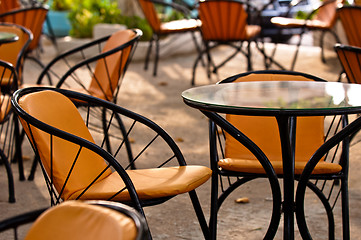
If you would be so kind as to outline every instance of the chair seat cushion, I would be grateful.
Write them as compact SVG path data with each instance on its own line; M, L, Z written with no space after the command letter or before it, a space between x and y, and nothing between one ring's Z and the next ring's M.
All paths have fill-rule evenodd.
M199 20L193 19L181 19L183 20L178 20L162 23L160 29L160 33L162 34L182 32L193 31L197 30L201 25L201 23Z
M319 20L311 20L297 19L281 17L273 17L271 20L272 23L279 26L284 27L291 27L298 28L305 27L311 29L328 29L331 27L330 24Z
M172 167L147 169L127 170L127 172L133 183L140 199L144 200L149 199L153 199L172 196L188 192L193 190L207 181L210 177L212 172L208 167L200 166L181 166L177 167ZM103 180L98 182L89 188L79 199L90 199L94 200L101 199L110 199L114 201L129 201L130 199L128 191L124 191L112 198L110 198L125 187L124 183L118 173L114 172ZM68 199L75 199L80 195L83 190L80 190L71 195Z
M137 228L133 220L129 217L115 210L95 205L86 204L79 201L67 201L52 208L50 208L39 217L32 226L26 237L27 240L64 239L70 240L81 239L93 240L100 239L119 239L128 240L135 239L137 235Z
M261 164L256 160L250 160L230 158L222 159L217 164L224 170L240 172L251 173L255 173L264 174L265 172ZM321 160L316 166L312 173L313 174L331 174L338 173L343 169L339 164L326 162ZM282 161L271 161L272 165L277 175L278 174L283 174L283 165ZM295 174L299 176L302 172L307 162L303 161L296 161L295 164Z

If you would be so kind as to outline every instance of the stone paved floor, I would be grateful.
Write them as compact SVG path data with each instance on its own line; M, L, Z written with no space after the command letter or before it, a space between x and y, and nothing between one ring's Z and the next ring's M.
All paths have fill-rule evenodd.
M148 117L163 127L177 142L189 164L199 164L209 166L207 119L197 111L186 106L182 101L181 92L189 88L193 62L196 54L188 54L169 57L160 61L159 66L158 77L153 77L150 71L143 71L143 61L133 61L130 66L123 82L119 103L123 106ZM271 204L268 183L262 180L257 180L234 192L224 204L219 213L219 230L218 239L261 239L266 229L270 214ZM202 235L187 195L183 195L173 199L163 205L145 209L146 213L154 239L202 239ZM42 177L39 170L34 181L18 181L17 165L12 165L16 182L16 195L17 201L14 205L7 202L6 180L4 170L0 169L0 220L20 213L50 205ZM327 64L322 64L320 60L320 49L316 47L303 47L295 70L309 73L331 81L336 81L341 68L333 51L327 51ZM351 147L350 174L349 186L350 190L350 199L351 239L361 239L361 210L360 206L361 194L361 181L358 175L361 169L360 143ZM240 55L219 70L219 76L208 80L203 67L198 67L196 82L197 86L212 83L231 75L246 71L245 58ZM312 207L310 218L314 239L327 239L326 232L320 229L325 226L321 216L323 212ZM209 217L209 204L210 182L197 189L206 216ZM285 64L289 64L294 46L280 45L275 59ZM28 61L25 65L25 81L30 83L35 82L38 71ZM43 60L47 61L54 57L55 52L51 45L44 42ZM263 69L262 57L255 52L253 59L255 69ZM233 201L241 197L247 197L251 201L247 204L238 204ZM226 48L221 48L215 52L216 59L230 50ZM27 160L24 165L28 174L31 161ZM282 225L275 239L282 239ZM31 151L29 147L25 147L26 154L31 157ZM336 231L340 230L339 222ZM301 239L297 232L296 238ZM0 235L0 240L6 238ZM312 198L308 204L312 205Z

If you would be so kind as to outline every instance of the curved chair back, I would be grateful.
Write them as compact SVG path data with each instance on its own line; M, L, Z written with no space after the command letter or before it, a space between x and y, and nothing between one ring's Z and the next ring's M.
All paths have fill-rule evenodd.
M134 45L139 38L141 33L131 30L126 30L124 31L119 31L113 34L107 41L103 49L102 53L106 53L109 51L115 51L114 53L104 57L104 58L98 60L95 68L94 75L90 84L89 91L92 95L109 101L113 101L116 96L119 89L120 84L119 83L121 80L131 59L131 54ZM113 49L119 49L120 46L123 46L122 50L116 51Z
M161 22L159 18L153 2L148 0L138 0L144 15L147 20L153 31L158 32L160 31L161 26Z
M48 88L26 88L17 91L12 99L12 103L36 154L40 158L40 162L53 205L65 200L108 200L128 203L144 215L142 207L159 204L179 194L189 193L191 197L204 234L208 235L208 229L202 212L199 208L194 190L208 180L211 174L211 170L203 166L193 166L187 165L179 148L169 135L161 128L153 122L140 115L134 113L110 102L81 93L62 89ZM90 108L102 109L106 114L102 118L90 112ZM114 153L104 150L107 140L115 150ZM85 111L76 107L79 103L84 106ZM102 129L95 127L101 124L106 127Z
M207 0L209 1L201 1L199 4L199 18L202 22L201 28L202 36L205 41L230 41L234 40L238 41L244 39L248 39L247 25L247 21L248 15L245 10L244 3L237 1L229 1L225 0L221 1Z
M0 119L0 145L1 143L0 152L0 158L6 170L8 178L9 202L15 202L15 198L14 183L12 171L10 164L11 158L14 151L13 133L18 129L14 130L14 126L11 120L11 103L10 101L12 93L16 90L17 76L16 70L14 68L10 63L0 60Z
M281 149L281 145L277 123L275 118L271 117L249 116L243 116L227 114L226 119L233 125L241 131L259 146L273 164L277 174L282 174L281 158L282 154ZM318 117L301 117L297 118L296 129L295 174L301 174L305 165L314 153L324 142L325 137L324 126L324 116ZM254 72L249 72L233 76L220 82L220 83L246 81L325 81L314 76L302 73L283 71L258 71ZM221 161L219 164L226 169L231 170L229 164L238 159L247 160L251 160L251 162L247 161L250 172L255 171L259 173L263 173L263 168L261 167L257 170L253 161L259 162L250 151L226 132L225 151L225 155L226 161ZM337 164L332 164L328 166L330 171L339 172L341 167ZM241 167L247 172L247 163ZM321 174L325 169L319 169Z
M35 239L39 240L46 239L91 239L138 240L145 239L148 228L144 218L133 209L125 205L118 203L106 201L88 201L84 202L78 201L68 201L58 205L47 209L43 209L23 214L4 220L0 222L0 231L4 231L13 228L15 232L21 231L17 230L24 224L33 222L29 230L26 234L25 239L30 240Z
M33 38L33 36L31 32L23 26L9 23L0 23L0 31L9 32L16 34L18 36L18 40L13 42L0 45L1 59L10 63L14 66L20 79L21 77L22 68L25 54L30 43Z
M341 21L344 30L348 41L348 45L354 46L357 47L361 47L361 26L358 25L361 21L361 6L347 6L345 5L337 10L338 16Z
M46 18L47 13L49 9L43 6L39 7L35 7L25 8L18 9L1 14L0 15L0 22L4 22L13 23L23 26L31 31L33 35L33 39L31 43L28 48L28 51L31 51L35 49L39 46L40 36L41 38L43 24Z
M338 44L336 44L334 48L338 56L338 58L341 64L349 82L352 83L356 83L360 84L361 82L361 48L357 47L349 46Z
M125 73L130 62L138 41L142 34L141 30L133 29L129 29L119 31L109 36L95 40L89 43L68 51L56 57L47 65L39 76L37 83L42 84L47 78L52 81L58 81L53 84L58 88L70 88L75 91L84 92L93 96L109 101L116 102L118 93Z
M3 13L7 12L14 9L20 8L20 5L18 0L3 0L1 1L0 2L0 14Z

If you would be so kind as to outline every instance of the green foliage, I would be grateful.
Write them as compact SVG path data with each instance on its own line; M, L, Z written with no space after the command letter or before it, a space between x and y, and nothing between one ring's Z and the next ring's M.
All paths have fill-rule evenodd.
M51 0L53 1L49 1L50 7L52 10L59 11L63 11L70 10L72 6L72 1L70 0Z
M94 25L101 23L120 23L122 18L120 9L119 9L116 1L108 0L76 0L74 6L71 10L69 14L69 18L71 25L70 35L74 37L85 38L92 37L92 33Z
M74 6L71 10L69 14L69 18L71 25L70 35L74 37L81 38L88 38L92 37L93 29L94 26L99 23L119 24L123 24L130 28L138 28L143 31L143 35L142 40L149 40L152 35L152 31L146 20L143 19L137 16L123 16L119 8L116 0L74 0Z

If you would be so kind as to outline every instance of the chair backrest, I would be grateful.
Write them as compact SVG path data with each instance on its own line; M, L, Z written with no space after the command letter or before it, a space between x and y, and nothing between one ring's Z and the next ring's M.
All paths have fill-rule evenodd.
M338 56L338 58L346 74L347 78L350 83L356 83L360 84L361 82L361 48L357 47L341 45L342 44L336 44L334 48Z
M17 74L13 65L7 62L0 60L0 87L1 85L0 92L0 124L3 123L10 112L11 106L10 99L11 95L16 89L17 88L13 86L17 81ZM0 133L4 133L1 127L0 132Z
M322 4L317 10L316 14L313 19L316 20L323 22L323 23L327 25L324 27L331 28L332 28L336 22L337 18L336 10L337 10L338 5L342 3L344 1L342 0L328 0L322 3Z
M138 220L131 217L114 209L102 206L103 205L93 205L78 201L68 201L48 209L34 222L26 236L25 240L58 239L66 239L70 240L81 239L119 239L130 240L139 239L137 236L140 224L140 222L134 222ZM124 208L127 206L121 206ZM132 215L136 215L134 212Z
M22 67L25 53L33 37L32 33L27 29L23 26L9 23L0 23L0 31L15 33L18 37L17 41L0 45L1 59L10 63L14 66L20 78L21 76Z
M6 22L18 24L23 26L31 31L33 35L33 39L31 43L28 48L29 51L33 50L38 47L42 31L43 24L46 18L47 13L49 8L42 6L40 7L36 7L24 8L18 9L1 14L0 15L0 22Z
M274 117L265 117L243 116L227 114L226 119L233 125L240 130L260 147L271 161L280 161L282 156L280 139L277 122ZM308 161L312 155L324 142L324 117L298 117L296 125L296 142L295 161ZM323 80L310 75L295 72L277 71L258 71L238 75L237 75L221 81L220 83L232 82L249 81L308 81ZM257 160L246 148L227 133L226 132L225 157L253 160Z
M79 149L79 145L73 143L51 135L32 125L27 125L21 117L20 119L27 135L32 137L31 141L33 146L38 152L43 165L50 179L52 179L54 186L61 197L66 200L75 192L85 188L96 178L98 182L108 176L111 172L107 165L101 157L93 152L86 149ZM44 123L89 141L94 143L94 141L77 108L68 98L61 94L53 91L43 91L29 94L23 97L19 101L20 107L33 117ZM73 164L76 158L76 165L72 170ZM62 188L66 185L66 188Z
M348 45L359 47L361 47L361 27L359 24L361 21L361 6L342 6L344 7L337 9L338 16L341 21L344 30L348 41Z
M205 41L226 41L246 39L246 30L248 14L245 10L243 2L238 1L220 0L209 0L207 1L199 1L199 18L202 23L201 28L202 36Z
M20 4L18 0L1 0L0 3L0 14L3 13L7 12L14 9L20 8Z
M24 237L23 239L31 240L35 239L39 240L46 239L107 239L138 240L145 239L148 231L148 226L144 217L138 213L135 209L123 204L115 202L98 200L88 201L80 201L70 200L53 207L45 208L23 213L0 221L0 232L5 232L1 237L5 237L10 240L10 234L8 230L14 230L14 239L20 239L19 236Z
M132 30L123 30L115 33L108 39L103 49L102 53L116 49L123 45L122 50L114 52L113 54L109 55L104 58L98 60L95 69L89 89L89 91L92 95L105 100L112 101L116 97L119 86L119 82L123 76L130 59L131 52L135 41L139 39L139 33Z
M146 0L138 0L139 3L144 15L148 22L154 32L158 32L159 31L161 26L161 22L157 14L158 14L153 3L153 2Z

